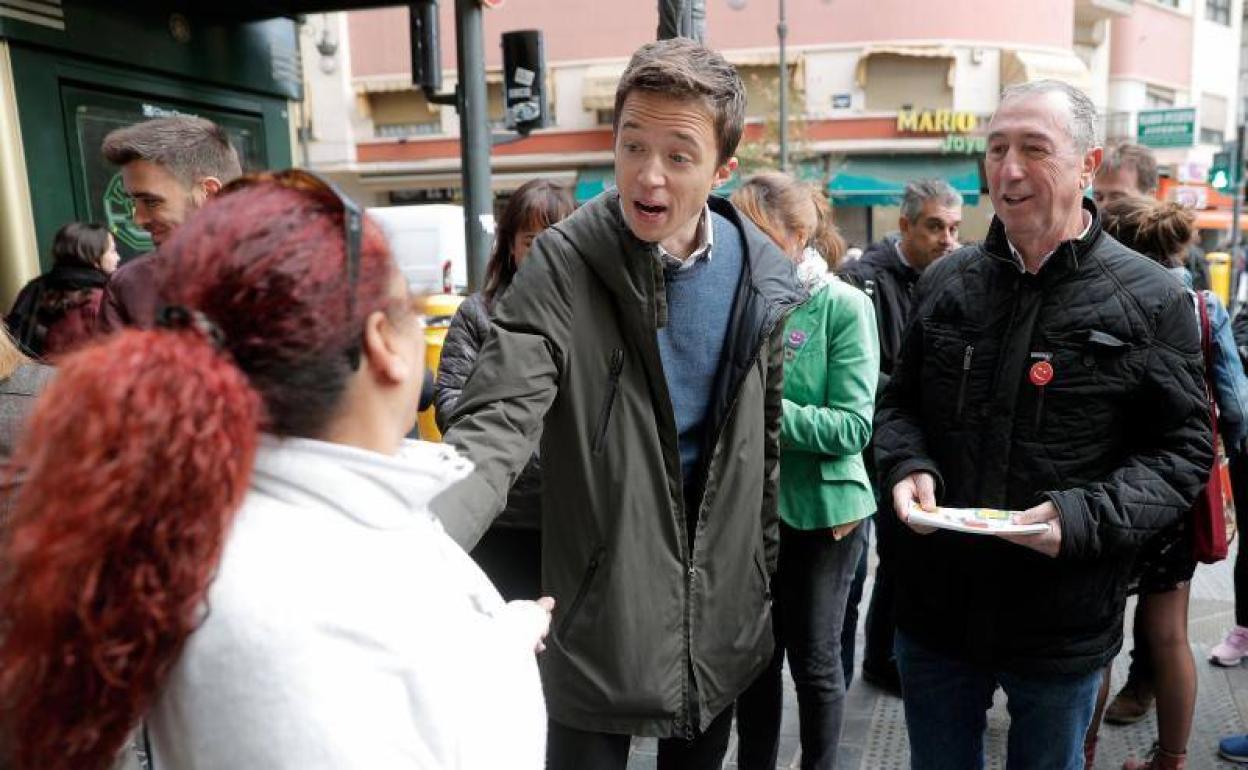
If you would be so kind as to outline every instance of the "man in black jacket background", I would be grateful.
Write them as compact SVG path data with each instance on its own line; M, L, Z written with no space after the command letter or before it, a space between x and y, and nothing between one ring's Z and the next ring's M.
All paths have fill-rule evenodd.
M985 243L960 250L927 269L916 288L912 318L876 421L877 471L891 490L895 514L910 527L898 536L896 646L914 768L967 768L981 765L986 712L998 685L1007 693L1011 721L1009 740L1011 766L1079 767L1103 668L1120 650L1127 583L1139 545L1188 511L1211 466L1212 449L1198 328L1188 293L1164 270L1101 232L1096 206L1083 195L1102 159L1096 143L1096 108L1083 93L1059 81L1040 81L1007 89L989 126L985 171L995 216ZM1042 533L1022 535L968 534L910 524L912 505L931 511L937 504L954 507L988 507L1014 512L1012 523L1045 525Z
M900 238L886 238L869 246L860 259L845 264L839 276L871 297L876 312L881 366L878 393L882 393L893 369L909 314L913 289L924 269L957 248L962 215L962 196L942 179L911 181L904 190L899 221ZM893 581L889 557L890 528L897 526L890 515L876 518L877 553L879 557L866 623L866 642L862 667L864 679L897 696L901 693L893 650ZM842 636L842 653L847 684L852 679L854 648L859 604L866 575L866 551L850 593ZM875 478L871 447L864 453L882 512L890 509L888 493Z

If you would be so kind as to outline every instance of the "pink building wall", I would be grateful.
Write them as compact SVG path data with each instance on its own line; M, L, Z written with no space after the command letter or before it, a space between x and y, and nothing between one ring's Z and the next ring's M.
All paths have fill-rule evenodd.
M1111 23L1111 37L1110 76L1186 86L1192 80L1192 66L1193 22L1190 15L1170 11L1145 3L1135 3L1132 15L1114 19Z
M912 0L787 0L790 45L809 45L906 40L967 40L1004 45L1027 45L1070 48L1073 34L1073 2L1035 2L1031 0L941 0L939 13L920 12ZM627 57L638 46L655 38L657 23L657 0L510 0L501 9L484 11L487 67L502 66L498 38L502 31L537 28L544 31L547 61ZM410 71L407 12L403 7L350 13L351 46L353 73L358 76L404 73ZM707 0L707 43L721 49L775 47L778 3L774 0L747 0L747 8L735 12L722 0ZM447 68L455 67L453 1L440 2L443 65Z

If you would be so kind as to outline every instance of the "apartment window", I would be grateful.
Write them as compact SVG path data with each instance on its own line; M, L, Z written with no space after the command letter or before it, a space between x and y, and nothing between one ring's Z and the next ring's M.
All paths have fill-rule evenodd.
M374 124L374 134L380 138L403 138L426 135L431 135L439 133L441 129L440 123L414 123Z
M1155 86L1147 86L1145 96L1145 107L1149 109L1155 109L1173 107L1175 103L1175 94L1173 90Z
M887 54L877 54L871 56L867 62L865 72L865 108L869 111L897 111L908 107L917 110L951 109L953 105L953 93L949 83L952 60L945 58L916 57Z
M1225 137L1225 131L1228 118L1228 98L1212 94L1202 94L1200 104L1200 143L1205 144L1222 144Z
M368 111L373 123L375 136L385 138L399 138L437 134L441 132L441 116L438 106L429 104L421 91L411 90L375 93L368 96Z
M746 118L773 118L778 116L779 96L781 85L780 71L778 65L757 65L747 64L736 66L746 89ZM792 113L801 113L803 102L797 95L795 62L789 61L786 68L789 73L789 108Z
M614 125L614 117L615 113L614 109L594 109L596 124L602 126Z
M1205 5L1205 16L1207 20L1213 22L1228 26L1230 25L1230 13L1232 0L1206 0Z

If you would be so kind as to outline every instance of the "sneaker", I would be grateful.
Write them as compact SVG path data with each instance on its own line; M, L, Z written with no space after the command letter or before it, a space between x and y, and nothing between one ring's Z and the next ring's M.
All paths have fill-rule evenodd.
M1248 735L1238 735L1223 739L1219 743L1218 753L1223 758L1233 762L1244 763L1248 763Z
M1248 655L1248 628L1237 625L1229 630L1222 642L1215 646L1210 652L1210 662L1216 665L1227 667L1234 667L1240 665L1241 660Z
M1127 682L1117 694L1105 711L1104 721L1110 724L1121 725L1133 724L1144 718L1152 708L1154 703L1154 695L1151 687L1143 682L1129 678Z

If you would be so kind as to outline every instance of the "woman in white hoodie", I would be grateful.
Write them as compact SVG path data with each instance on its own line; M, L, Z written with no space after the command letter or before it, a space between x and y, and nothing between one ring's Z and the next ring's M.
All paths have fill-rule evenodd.
M158 329L127 331L67 358L36 409L20 452L25 480L2 542L0 706L13 768L106 768L137 725L156 769L541 768L546 715L534 656L549 622L550 600L505 603L472 561L447 538L426 503L470 469L450 448L402 440L414 421L424 367L422 318L376 227L331 186L302 171L248 178L195 215L161 251L170 273Z

